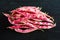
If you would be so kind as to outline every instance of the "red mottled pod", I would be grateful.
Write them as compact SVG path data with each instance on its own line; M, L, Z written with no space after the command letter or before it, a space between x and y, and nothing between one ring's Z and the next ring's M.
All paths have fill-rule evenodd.
M16 31L16 32L23 33L27 33L40 29L49 29L55 27L57 25L54 23L54 19L52 17L41 11L41 8L32 6L25 6L18 8L11 11L10 10L11 14L4 13L5 16L8 17L8 21L14 26L12 26L7 27Z

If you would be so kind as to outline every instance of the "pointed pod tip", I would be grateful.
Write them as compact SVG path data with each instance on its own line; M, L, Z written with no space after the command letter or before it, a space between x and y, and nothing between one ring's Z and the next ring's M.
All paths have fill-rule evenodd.
M3 15L7 17L9 16L9 14L2 12Z

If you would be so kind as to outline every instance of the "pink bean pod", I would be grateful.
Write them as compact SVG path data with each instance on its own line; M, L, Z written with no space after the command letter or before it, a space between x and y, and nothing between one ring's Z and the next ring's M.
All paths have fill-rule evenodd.
M17 32L22 33L29 33L39 29L48 29L52 28L56 26L56 23L54 23L54 19L52 17L41 11L41 8L32 6L25 6L18 8L11 11L11 14L4 13L5 16L8 17L8 21L14 26L7 27L14 30Z

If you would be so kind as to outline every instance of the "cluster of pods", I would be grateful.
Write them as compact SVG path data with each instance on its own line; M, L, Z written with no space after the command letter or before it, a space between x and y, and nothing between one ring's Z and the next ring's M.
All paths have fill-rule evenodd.
M36 30L43 29L48 29L52 28L56 26L56 23L54 23L54 19L52 17L45 13L41 11L41 8L33 6L22 6L24 7L20 7L15 9L9 12L12 14L6 13L3 14L8 18L8 21L14 26L10 26L7 28L9 28L16 31L16 32L23 33L28 33L32 32Z

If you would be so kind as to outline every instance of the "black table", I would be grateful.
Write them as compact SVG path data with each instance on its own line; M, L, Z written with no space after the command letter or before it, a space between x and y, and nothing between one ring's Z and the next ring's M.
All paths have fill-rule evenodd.
M60 40L60 21L59 23L60 19L60 0L0 0L0 40ZM18 33L9 29L6 29L7 26L11 25L8 21L6 17L1 13L3 12L7 12L7 14L9 10L10 11L16 8L21 7L22 6L37 6L42 7L42 11L45 12L49 13L49 15L53 16L57 25L56 27L48 30L45 30L45 32L39 31L41 30L35 31L33 32L28 34L24 34Z

